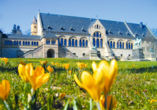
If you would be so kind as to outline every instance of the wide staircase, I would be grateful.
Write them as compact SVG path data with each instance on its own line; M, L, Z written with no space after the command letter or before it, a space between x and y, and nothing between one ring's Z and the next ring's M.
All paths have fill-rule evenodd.
M23 58L42 58L43 49L43 45L40 46L32 50L27 51L27 52L20 56L18 57Z
M73 53L68 50L67 48L63 47L60 46L59 49L59 58L78 58L78 56L73 54Z

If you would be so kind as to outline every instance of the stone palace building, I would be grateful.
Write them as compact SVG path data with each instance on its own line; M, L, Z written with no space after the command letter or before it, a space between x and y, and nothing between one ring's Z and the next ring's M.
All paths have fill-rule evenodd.
M88 60L91 48L96 46L98 54L97 54L100 58L108 60L114 58L121 58L125 60L131 59L132 54L132 50L134 47L134 42L137 37L142 40L141 45L140 45L143 49L144 56L145 58L149 57L150 48L153 48L155 53L157 53L157 39L148 27L148 26L143 24L142 22L138 24L132 23L123 22L107 20L100 19L96 19L80 17L62 15L43 13L38 12L37 18L36 20L35 16L31 24L31 35L23 35L20 30L18 25L17 29L15 25L11 34L5 34L0 31L0 57L17 58L17 57L32 58L84 58Z

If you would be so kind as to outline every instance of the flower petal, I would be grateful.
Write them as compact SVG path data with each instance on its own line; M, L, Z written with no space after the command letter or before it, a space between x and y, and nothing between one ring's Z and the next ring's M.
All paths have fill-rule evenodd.
M92 67L94 74L97 69L97 66L95 62L93 60L92 65Z
M84 87L77 77L76 73L75 75L74 73L74 78L76 82L80 87L84 88Z

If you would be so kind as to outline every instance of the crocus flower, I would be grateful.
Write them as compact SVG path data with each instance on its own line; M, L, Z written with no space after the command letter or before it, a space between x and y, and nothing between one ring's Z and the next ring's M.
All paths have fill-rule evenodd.
M80 69L81 71L82 69L83 68L85 67L84 63L77 62L76 65L77 63L77 65Z
M85 71L83 71L83 73L81 75L81 79L82 83L80 82L75 73L74 78L77 84L81 87L85 89L90 95L93 99L94 100L97 102L100 100L101 90L101 86L105 84L102 84L105 82L104 77L105 77L102 70L100 69L98 69L97 74L98 75L93 76L89 73Z
M52 66L48 66L47 69L51 74L53 72L53 68L50 67Z
M54 67L54 62L52 62L51 63Z
M49 62L46 61L38 61L43 65L45 65Z
M59 96L59 99L63 99L64 98L66 94L65 93L61 93Z
M68 70L70 66L70 64L65 64L64 66L66 70Z
M104 76L104 80L105 82L103 86L102 85L102 90L103 90L105 95L107 95L107 94L109 91L112 85L114 80L115 80L117 74L118 68L117 63L115 59L114 58L111 62L110 67L109 64L105 61L101 61L98 66L97 66L95 62L92 63L92 68L94 72L94 77L96 75L98 77L97 73L99 72L95 72L99 70L97 69L101 69L103 72Z
M70 75L72 72L72 70L69 70Z
M42 85L48 81L50 76L49 73L44 74L45 71L43 67L41 66L36 67L35 71L34 69L33 71L33 66L30 62L30 64L27 64L26 66L19 64L18 69L20 77L21 76L22 76L21 78L25 80L26 78L26 82L28 80L30 82L33 89L36 90ZM21 72L21 75L20 74Z
M157 102L157 100L153 99L152 100L151 98L150 103Z
M10 85L9 81L5 80L4 79L0 85L0 97L2 100L6 100L8 97L8 96L10 89Z
M33 65L31 63L26 65L19 64L18 67L18 72L23 81L27 82L28 84L29 80L26 74L27 74L27 68L31 65Z
M8 58L4 58L6 57L0 59L3 60L5 62L5 66L7 64L8 60Z
M108 96L107 97L107 110L113 110L111 109L116 108L116 101L112 95ZM100 99L100 104L101 110L105 110L105 97L102 95Z

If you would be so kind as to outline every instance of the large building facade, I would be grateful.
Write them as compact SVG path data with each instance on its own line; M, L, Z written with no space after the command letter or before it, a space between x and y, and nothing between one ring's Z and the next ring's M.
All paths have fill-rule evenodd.
M96 19L69 16L43 13L38 12L37 18L33 19L31 26L31 35L22 35L19 28L13 30L12 34L8 35L4 34L5 33L0 32L0 56L3 57L14 58L18 57L33 58L49 58L47 57L56 58L60 57L63 58L89 58L90 50L96 46L98 53L98 57L106 59L117 58L131 59L132 54L132 50L134 47L134 42L136 38L142 39L141 46L143 49L144 56L147 60L148 56L149 58L150 48L153 48L155 53L157 53L157 40L146 24L145 26L142 22L138 24L124 22Z

